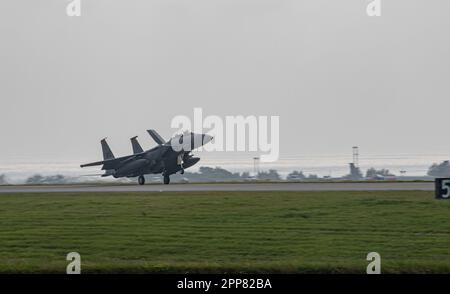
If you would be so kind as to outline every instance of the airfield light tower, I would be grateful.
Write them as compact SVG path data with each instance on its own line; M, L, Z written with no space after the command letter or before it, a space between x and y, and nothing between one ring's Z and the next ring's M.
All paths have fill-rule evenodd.
M358 146L354 146L353 149L353 163L356 168L360 167L359 166L359 148Z
M255 177L258 177L259 173L259 163L260 159L259 157L255 157L253 158L254 162L254 171Z

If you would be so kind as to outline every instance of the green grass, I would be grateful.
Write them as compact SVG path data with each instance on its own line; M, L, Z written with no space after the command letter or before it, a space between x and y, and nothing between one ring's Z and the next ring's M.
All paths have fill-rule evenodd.
M368 252L375 251L382 255L382 273L450 273L450 201L435 200L432 192L386 192L375 191L371 192L200 192L124 193L0 194L0 273L65 273L67 252L78 251L81 255L83 273L147 273L151 272L176 273L237 273L364 273L368 263L365 258Z

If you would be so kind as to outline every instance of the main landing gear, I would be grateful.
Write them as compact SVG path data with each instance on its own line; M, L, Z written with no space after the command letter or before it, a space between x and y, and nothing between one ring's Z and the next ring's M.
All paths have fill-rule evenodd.
M139 185L144 185L145 183L145 177L141 175L141 176L138 177L138 181Z
M184 163L184 153L180 153L177 158L177 163L180 167L181 168L180 170L180 174L184 174L183 161Z
M170 183L170 176L168 175L164 175L164 181L163 181L166 185Z

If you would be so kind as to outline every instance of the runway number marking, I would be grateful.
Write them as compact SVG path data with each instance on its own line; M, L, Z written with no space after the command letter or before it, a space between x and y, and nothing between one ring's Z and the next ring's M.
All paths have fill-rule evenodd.
M442 185L441 189L446 191L446 193L441 196L444 198L448 198L450 195L450 180L447 179L442 181Z
M435 181L435 195L437 199L450 199L450 178L437 178Z

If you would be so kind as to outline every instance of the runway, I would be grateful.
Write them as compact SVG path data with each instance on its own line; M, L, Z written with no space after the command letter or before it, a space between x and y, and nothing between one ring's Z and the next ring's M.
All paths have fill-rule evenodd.
M214 191L411 191L415 190L430 191L434 191L434 183L430 182L385 182L363 183L352 183L347 182L343 183L232 183L226 184L222 183L194 184L173 184L169 185L155 184L150 184L142 186L136 185L43 185L29 186L25 185L19 186L0 186L0 193L82 193L105 192L177 192Z

